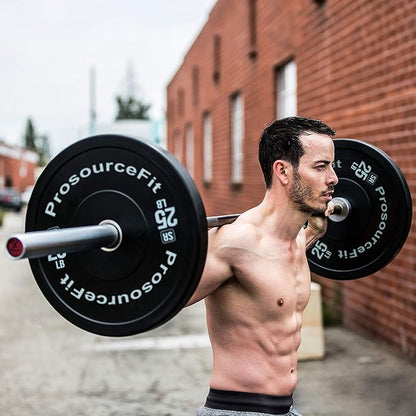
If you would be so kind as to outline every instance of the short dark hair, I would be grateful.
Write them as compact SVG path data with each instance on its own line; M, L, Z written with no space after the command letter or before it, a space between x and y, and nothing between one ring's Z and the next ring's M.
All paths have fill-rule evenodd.
M259 160L267 188L270 189L272 184L272 168L275 161L280 159L288 162L296 169L298 168L300 159L304 152L300 136L314 133L326 135L332 137L336 135L334 130L321 121L302 117L289 117L276 120L269 125L265 127L259 142Z

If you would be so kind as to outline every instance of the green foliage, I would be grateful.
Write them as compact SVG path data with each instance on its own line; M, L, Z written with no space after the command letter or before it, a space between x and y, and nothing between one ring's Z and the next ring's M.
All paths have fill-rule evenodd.
M24 135L24 147L30 150L34 150L35 151L37 150L36 145L36 134L34 126L32 120L29 118L26 123L26 127Z
M342 290L342 286L340 282L336 281L333 286L331 296L329 296L323 305L323 323L325 327L338 325L342 324L343 317L342 314L342 309L343 299Z
M34 126L34 124L31 118L28 118L23 139L23 144L26 149L32 150L38 153L39 157L39 166L45 166L50 159L50 151L48 137L45 135L38 135Z
M4 209L0 208L0 227L3 225L3 221L5 212Z
M49 162L50 158L50 150L48 137L46 135L42 135L37 138L36 144L37 142L37 150L39 157L39 161L38 165L42 167L46 165Z
M116 120L137 119L145 120L149 120L149 116L148 113L151 107L151 104L146 104L132 97L124 98L118 95L116 98L118 109Z
M342 315L341 311L325 304L323 304L323 323L324 327L335 326L337 326L342 324Z

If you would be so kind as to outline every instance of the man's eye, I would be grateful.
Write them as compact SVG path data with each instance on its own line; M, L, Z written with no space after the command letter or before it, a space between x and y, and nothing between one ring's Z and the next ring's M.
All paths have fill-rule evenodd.
M325 170L326 166L324 165L320 165L316 167L318 170Z

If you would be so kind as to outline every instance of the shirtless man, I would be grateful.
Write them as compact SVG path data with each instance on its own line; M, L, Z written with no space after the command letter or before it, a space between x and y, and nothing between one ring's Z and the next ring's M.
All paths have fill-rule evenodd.
M207 260L200 284L190 300L189 305L205 298L208 330L213 351L213 367L209 393L205 406L198 410L198 416L299 415L292 405L292 397L297 381L297 351L301 341L302 314L309 300L311 280L305 251L326 232L327 216L333 211L332 194L338 179L332 167L334 159L333 130L319 121L295 117L275 121L264 129L259 146L259 159L266 183L264 200L257 206L243 213L234 223L210 230Z

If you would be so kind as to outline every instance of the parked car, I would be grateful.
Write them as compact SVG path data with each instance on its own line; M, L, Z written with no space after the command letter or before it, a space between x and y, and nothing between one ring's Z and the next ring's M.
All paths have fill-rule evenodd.
M0 207L13 210L17 212L20 212L23 206L23 204L20 192L14 189L10 188L5 188L0 190Z
M29 186L23 191L21 195L22 203L25 205L27 205L29 201L34 187L33 186Z

